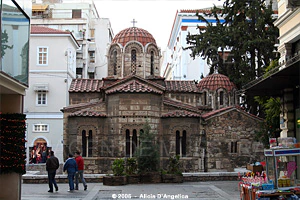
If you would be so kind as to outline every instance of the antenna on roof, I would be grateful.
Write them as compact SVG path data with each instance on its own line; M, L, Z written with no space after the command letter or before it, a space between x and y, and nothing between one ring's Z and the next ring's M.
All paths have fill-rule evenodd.
M134 18L133 21L130 22L133 23L133 27L135 27L135 23L137 23L137 20L136 22Z

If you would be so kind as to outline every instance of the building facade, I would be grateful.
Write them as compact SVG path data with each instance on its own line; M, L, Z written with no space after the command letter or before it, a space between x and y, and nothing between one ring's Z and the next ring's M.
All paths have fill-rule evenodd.
M0 8L1 10L1 34L0 36L1 40L1 51L0 74L0 114L13 114L23 114L23 106L25 91L28 87L28 74L29 40L30 25L31 5L31 0L18 1L2 0ZM1 162L0 187L6 189L1 191L0 195L0 199L21 199L21 174L15 173L10 173L6 174L2 173L3 161L4 152L10 151L10 149L4 149L10 144L0 144L1 152L0 158ZM2 134L4 130L1 131L1 137L6 136ZM13 158L14 154L10 156ZM21 127L16 127L17 129ZM1 139L2 142L5 141Z
M279 43L278 52L280 53L279 66L268 74L250 83L245 87L247 95L272 96L280 97L282 106L280 117L280 128L281 130L280 137L284 138L287 137L295 137L300 142L300 93L299 89L300 81L299 83L300 67L300 25L299 21L300 13L300 5L298 1L286 0L278 0L278 18L274 23L279 29Z
M181 10L177 11L175 17L170 36L167 48L164 52L164 58L162 62L161 71L162 76L169 80L200 80L202 76L204 77L209 74L209 67L205 59L199 56L194 59L190 56L192 50L184 50L184 48L188 47L186 39L188 34L198 34L199 32L198 26L202 28L206 27L206 22L199 20L196 14L197 12L204 17L211 23L215 23L216 21L213 16L209 17L204 15L204 13L209 13L211 8L206 9L192 10Z
M133 157L136 149L139 145L139 137L145 123L148 122L155 136L160 148L160 167L165 168L170 156L179 154L183 163L184 171L189 172L218 171L231 171L237 167L243 166L252 161L261 159L263 149L260 143L254 141L255 131L259 130L260 119L250 115L235 105L236 98L235 93L236 87L227 77L216 73L205 78L198 83L194 81L176 80L167 80L159 76L160 70L160 52L156 44L155 38L146 30L136 27L131 27L123 30L115 36L108 51L108 77L101 79L74 79L69 89L70 105L62 109L64 116L64 156L66 157L69 152L80 151L85 159L85 173L111 173L111 165L114 159L122 157ZM243 155L243 159L238 159Z
M63 161L63 150L62 146L63 134L63 115L59 110L68 105L69 96L67 92L71 83L72 79L76 78L76 50L80 47L72 33L45 27L32 25L30 39L30 57L29 84L24 101L24 112L27 117L27 142L28 146L27 151L27 163L32 164L45 163L49 150L53 150L61 163Z
M107 76L107 60L105 56L106 54L107 48L113 37L113 33L109 19L101 19L93 1L79 2L65 1L67 2L55 1L41 1L37 0L33 5L32 14L32 24L39 26L47 26L47 27L65 31L69 31L73 34L80 46L81 47L77 50L76 67L76 76L79 78L101 78Z

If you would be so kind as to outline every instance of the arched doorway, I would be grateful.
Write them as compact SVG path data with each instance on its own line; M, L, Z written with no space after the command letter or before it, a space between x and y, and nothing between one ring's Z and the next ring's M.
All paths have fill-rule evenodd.
M34 140L33 145L32 147L29 147L29 162L30 164L34 164L45 163L47 159L50 154L48 153L50 152L52 148L50 147L48 147L47 142L45 139L41 138L38 138Z

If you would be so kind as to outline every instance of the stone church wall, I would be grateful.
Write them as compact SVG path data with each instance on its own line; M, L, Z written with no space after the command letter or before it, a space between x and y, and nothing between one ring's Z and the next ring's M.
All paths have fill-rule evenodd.
M204 169L203 147L201 147L201 142L202 138L200 134L199 122L199 118L185 118L183 121L182 118L167 118L161 120L162 135L161 136L161 167L166 169L168 162L169 157L176 155L176 131L182 132L184 129L186 132L186 155L180 158L183 166L183 170L186 172L195 172L203 171Z
M206 140L207 150L206 154L207 162L207 171L232 171L236 168L241 167L245 167L247 163L252 163L256 161L263 161L263 144L254 141L255 132L259 130L261 121L244 113L236 111L231 111L219 116L217 116L208 120L205 126L206 134Z

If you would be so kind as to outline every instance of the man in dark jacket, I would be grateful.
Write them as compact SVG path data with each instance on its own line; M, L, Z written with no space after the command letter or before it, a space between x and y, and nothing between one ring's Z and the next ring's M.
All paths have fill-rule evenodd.
M59 162L58 158L54 156L54 152L52 151L50 151L50 157L47 159L46 164L46 169L48 172L48 177L49 191L47 192L53 192L53 184L55 187L56 191L58 191L58 187L56 182L55 179L56 171L59 167Z
M69 158L66 161L64 165L63 172L67 171L68 175L69 186L69 190L67 191L72 192L74 191L74 178L75 174L78 170L77 164L72 154L69 154Z

